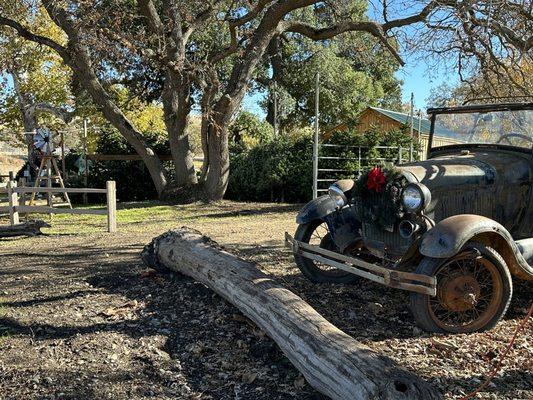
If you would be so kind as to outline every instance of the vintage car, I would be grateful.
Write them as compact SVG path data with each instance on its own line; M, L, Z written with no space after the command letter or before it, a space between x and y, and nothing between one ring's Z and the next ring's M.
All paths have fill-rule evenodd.
M294 238L286 233L286 243L293 251L296 263L306 277L314 282L347 283L364 278L392 287L411 291L411 310L418 325L427 331L462 333L490 329L503 317L509 305L513 290L512 278L533 281L533 103L513 104L470 105L451 108L432 108L427 111L431 121L431 130L426 160L385 168L377 167L353 180L340 180L330 186L328 195L318 197L303 207L297 217L298 226Z

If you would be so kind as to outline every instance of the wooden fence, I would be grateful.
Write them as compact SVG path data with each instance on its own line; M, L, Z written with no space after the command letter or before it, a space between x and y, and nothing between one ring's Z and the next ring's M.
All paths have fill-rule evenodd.
M15 225L20 223L20 213L62 214L80 214L103 215L107 215L107 232L115 232L117 228L116 217L116 185L114 181L107 181L105 189L87 188L63 188L41 187L17 187L14 181L9 181L6 188L0 189L0 193L7 193L9 205L0 207L0 213L5 213L9 214L10 222L11 226ZM28 194L31 193L82 193L91 194L98 193L106 195L106 209L80 209L62 208L40 205L29 205L21 204L20 199L20 195Z

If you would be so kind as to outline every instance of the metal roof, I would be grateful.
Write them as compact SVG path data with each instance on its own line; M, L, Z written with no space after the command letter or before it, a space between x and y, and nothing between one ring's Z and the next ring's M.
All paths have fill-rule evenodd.
M411 120L410 121L411 116L407 114L385 109L370 106L369 108L398 122L405 125L410 126ZM429 135L431 126L431 121L425 118L421 118L420 125L420 133ZM453 132L441 127L437 126L435 128L435 134L439 136L450 137L455 137L454 132ZM416 116L414 116L413 126L414 130L418 131L419 123L419 118Z
M479 104L465 105L453 107L446 107L430 108L426 111L430 114L447 113L457 113L480 112L503 111L529 110L533 109L533 102L525 103L506 103L484 104Z

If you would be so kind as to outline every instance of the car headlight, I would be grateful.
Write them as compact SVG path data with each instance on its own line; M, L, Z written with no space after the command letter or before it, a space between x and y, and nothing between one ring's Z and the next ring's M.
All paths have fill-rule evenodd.
M347 204L347 199L342 189L340 188L335 184L332 184L328 189L328 193L330 197L334 200L336 206L340 208Z
M428 206L431 201L431 194L429 190L425 185L418 183L409 183L404 189L402 195L402 202L405 209L409 212L418 212L424 210Z

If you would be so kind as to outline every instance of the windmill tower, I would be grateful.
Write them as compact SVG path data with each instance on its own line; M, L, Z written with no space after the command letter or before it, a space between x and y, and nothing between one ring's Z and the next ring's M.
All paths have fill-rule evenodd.
M45 182L47 188L51 188L53 183L59 183L61 188L65 188L63 179L60 172L57 162L54 156L54 147L52 133L48 128L38 128L34 136L33 143L34 147L43 153L35 181L34 186L36 188L40 188L42 182ZM69 197L67 193L61 193L63 200L58 203L54 203L54 198L51 192L47 192L47 202L49 207L57 206L55 207L65 206L72 207ZM33 192L28 205L33 205L37 192Z

